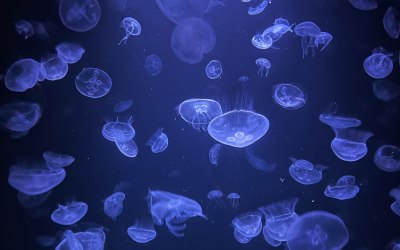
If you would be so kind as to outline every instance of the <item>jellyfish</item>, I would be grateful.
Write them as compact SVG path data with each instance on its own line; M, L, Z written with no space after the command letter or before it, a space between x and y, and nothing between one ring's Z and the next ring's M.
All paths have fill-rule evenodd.
M113 109L114 112L117 113L121 113L126 111L132 107L133 103L133 101L131 100L124 100L122 101L121 101L116 104L115 105Z
M220 78L223 72L222 67L222 65L220 61L216 60L211 60L207 65L205 69L206 74L208 78L213 79Z
M57 209L52 212L51 216L51 220L56 223L60 225L70 225L74 224L83 218L85 214L86 214L88 209L88 205L84 202L72 202L72 203L65 205L59 205Z
M260 212L256 211L250 211L252 212L243 213L237 216L233 219L231 223L234 228L234 236L237 241L243 244L248 242L253 238L257 236L261 233L262 227L262 215Z
M374 162L377 167L382 170L388 172L395 172L400 170L400 148L393 145L383 145L377 149L374 155Z
M18 34L18 35L22 36L25 40L33 36L34 34L34 30L32 25L29 21L23 20L19 20L15 22L15 29Z
M212 27L208 23L203 20L199 18L188 18L177 24L171 35L171 46L174 53L179 59L186 63L191 64L195 64L200 62L205 54L209 53L214 48L216 41L215 33Z
M298 160L293 157L290 157L292 158L288 158L292 161L292 163L289 168L289 172L293 179L300 183L304 185L309 185L317 183L321 181L323 176L321 172L327 168L328 167L321 165L316 165L314 166L311 162L302 159Z
M58 56L60 58L65 62L69 64L72 64L78 62L81 58L84 53L85 53L85 49L80 45L75 43L62 42L64 43L57 44L55 48Z
M354 7L360 10L362 10L366 11L376 9L378 6L378 4L376 0L349 0L349 1L353 6Z
M393 212L397 215L400 216L400 188L395 188L390 191L389 195L395 199L395 200L391 205L390 207Z
M83 232L79 232L74 234L75 238L82 244L82 249L95 250L103 250L106 237L105 234L101 228L89 228ZM79 248L70 248L73 249L81 249Z
M400 85L396 84L391 81L387 79L380 79L382 80L377 80L372 83L373 91L373 93L377 99L378 99L385 102L389 102L395 100L400 94Z
M90 98L100 98L104 96L111 90L112 84L111 79L107 73L100 69L96 68L92 68L88 67L83 69L75 78L75 85L78 91L83 95Z
M125 194L122 192L116 192L106 198L104 202L103 210L106 215L110 217L113 221L116 221L116 218L122 213L123 209L123 202L125 198Z
M221 144L217 143L210 148L209 155L209 159L211 163L211 164L216 166L218 165L219 155L221 148Z
M268 227L264 226L262 231L263 235L263 236L265 240L269 245L273 247L277 247L281 246L282 242L274 239L270 236L267 230L267 228Z
M249 7L248 10L248 14L251 15L255 15L259 14L265 10L269 3L268 0L263 0L255 7Z
M62 22L66 27L74 31L79 32L85 32L90 30L97 26L101 16L101 11L100 6L97 0L60 0L59 5L59 15Z
M239 204L240 195L238 193L232 192L233 193L229 193L227 196L227 197L231 202L231 206L234 208L238 208Z
M387 33L391 38L396 39L399 37L400 31L400 14L394 7L390 6L391 7L388 7L383 18L383 24L384 28Z
M245 150L245 155L247 160L252 167L258 170L265 172L271 172L275 169L276 165L276 163L270 163L266 161L260 157L255 154L254 150L250 147L246 147Z
M257 58L255 62L259 67L259 69L258 74L261 78L264 74L266 78L267 77L270 69L271 68L271 64L268 59L262 58Z
M315 41L314 42L316 47L320 47L318 46L322 45L321 51L323 51L329 44L332 41L333 37L330 33L326 32L321 32L320 34L315 37Z
M45 78L48 80L52 81L59 80L65 77L68 71L68 64L57 55L53 54L54 55L49 55L41 59L41 63L43 66L45 70Z
M121 153L130 158L133 158L137 156L138 152L138 148L136 144L133 140L129 140L127 141L115 141L115 143L117 146L117 147Z
M158 153L162 152L167 148L168 144L168 139L167 135L162 131L165 129L161 128L158 128L157 130L150 138L147 142L146 145L150 146L153 153Z
M63 235L64 239L56 246L55 250L72 249L83 249L83 247L80 241L76 238L74 233L70 230L66 230Z
M257 34L253 36L251 41L253 46L259 49L266 49L270 48L273 44L273 41L270 36L266 35L265 36L258 34Z
M38 103L20 102L12 103L6 104L0 107L0 125L4 128L13 132L27 132L36 125L41 117L41 109Z
M301 108L306 102L306 97L302 89L301 89L297 86L295 84L289 83L282 83L273 86L273 98L276 103L282 107L286 109L293 110Z
M36 241L40 246L44 248L49 247L50 247L54 246L57 242L57 238L53 236L41 235L40 235L36 237Z
M139 220L136 220L134 224L127 229L127 232L131 239L138 243L142 243L143 244L155 239L155 238L157 234L154 227L154 222L150 219L152 218L143 218Z
M56 153L52 151L45 151L43 154L43 158L44 158L48 167L53 169L62 168L66 167L72 164L75 160L75 159L73 156L65 154Z
M374 52L364 60L363 66L366 73L373 78L377 79L381 79L386 77L392 72L393 68L393 63L388 54L383 53L378 50L374 50Z
M269 121L266 117L262 115L252 111L242 110L234 110L223 114L212 120L209 124L207 129L210 136L220 143L230 146L234 147L241 148L251 145L265 135L269 128Z
M223 193L222 191L218 190L210 190L212 191L208 192L207 197L211 203L209 204L214 203L214 206L218 206L218 207L222 208L223 206L222 198L224 194Z
M354 198L358 193L359 192L359 188L355 182L355 177L350 175L347 175L340 177L336 183L336 184L327 186L324 192L325 196L332 198L334 198L340 200L345 200Z
M248 76L242 75L244 76L240 76L238 79L239 82L245 84L243 83L247 83L248 82L250 78Z
M290 28L294 25L290 25L289 23L286 19L282 18L278 18L274 20L274 25L269 27L263 31L262 35L261 35L264 40L267 41L271 40L272 43L277 41L282 38L282 36L288 32L292 32L294 31Z
M342 160L350 162L356 161L362 158L367 154L368 150L366 143L366 141L374 135L370 132L349 128L347 129L334 129L335 134L335 138L331 141L331 148L337 157Z
M222 114L222 109L220 105L217 101L210 99L201 99L194 98L183 101L178 107L178 112L182 119L192 125L192 127L198 130L203 129L201 130L206 130L208 125L210 121Z
M156 75L160 74L163 65L160 57L156 55L149 55L145 60L145 66L144 66L148 74L152 76L156 76Z
M4 80L6 88L11 91L18 92L23 92L35 86L38 80L41 68L40 63L35 60L29 58L25 58L18 61L11 65L6 72Z
M135 19L131 17L126 17L122 20L121 25L121 26L125 31L125 35L120 41L118 44L119 46L122 42L125 45L127 41L127 39L131 36L137 36L141 34L141 26L139 22Z
M316 47L315 43L316 37L320 35L321 31L319 27L313 22L309 21L305 21L296 25L294 29L294 32L296 35L301 37L301 43L303 54L303 59L308 53L308 49L311 48L313 56L315 52L314 49Z
M132 119L130 118L127 122L123 122L118 120L118 119L114 122L109 122L104 125L102 129L102 133L103 137L110 141L115 142L115 141L120 142L125 142L133 139L136 133L134 128L132 126Z
M321 113L319 116L319 120L323 123L324 123L333 128L343 129L346 128L357 127L361 125L361 121L357 118L351 117L340 116L329 113Z

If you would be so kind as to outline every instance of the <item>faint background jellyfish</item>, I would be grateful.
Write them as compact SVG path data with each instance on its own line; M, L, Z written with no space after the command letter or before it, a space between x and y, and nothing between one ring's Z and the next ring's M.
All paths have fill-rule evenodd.
M292 161L292 163L289 168L289 172L293 179L300 183L304 185L309 185L317 183L321 181L323 176L321 172L327 168L328 167L321 165L315 165L308 161L303 159L298 160L293 157L290 157L292 158L288 158Z
M36 237L36 241L40 246L44 248L46 247L50 247L54 246L57 242L57 238L53 236L44 235L40 235Z
M51 216L51 220L56 223L62 225L70 225L74 224L83 218L87 212L88 208L88 205L84 202L74 202L64 205L59 205L57 209L52 212Z
M19 204L23 206L25 209L29 209L36 208L40 206L47 201L52 192L52 190L48 191L48 192L37 195L28 195L21 192L18 192L17 197Z
M367 154L368 150L366 142L374 134L370 132L349 128L347 129L334 129L335 134L335 138L331 141L331 148L337 157L342 160L351 162L356 161L362 158Z
M233 219L231 224L234 228L234 236L237 241L243 244L247 243L253 238L257 236L261 233L262 227L262 215L260 212L256 211L250 211L252 212L248 212L240 214Z
M157 233L156 232L154 227L154 223L151 218L140 218L142 219L137 219L134 224L127 229L127 232L131 239L138 243L146 243L156 238Z
M270 163L266 161L259 156L256 155L253 148L252 149L251 146L245 148L245 154L246 158L250 165L251 166L255 169L265 172L271 172L275 169L276 165L276 163Z
M18 34L18 35L22 36L25 40L34 35L34 30L32 25L29 21L23 20L19 20L15 22L15 29Z
M392 72L393 68L393 63L391 59L390 58L390 54L388 54L381 48L376 48L378 49L374 49L373 53L364 60L363 65L364 69L367 74L373 78L377 79L381 79L386 77Z
M42 40L48 40L50 37L48 30L50 28L55 29L51 23L45 23L37 21L31 21L31 23L34 29L34 37L39 39Z
M395 199L395 200L391 205L390 207L393 212L397 215L400 216L400 188L395 188L390 191L389 195Z
M335 215L325 211L310 211L299 216L290 227L287 234L287 244L290 250L317 249L341 249L349 242L349 234L346 226L341 218Z
M74 43L63 42L56 45L55 49L59 58L60 58L65 62L69 64L72 64L78 62L81 58L82 56L85 52L85 50L81 45Z
M217 207L222 208L224 205L222 201L223 195L224 195L222 191L218 190L212 190L208 192L207 196L210 205L207 207L209 207L212 203L214 207Z
M116 221L116 218L122 213L123 209L123 202L125 198L125 194L122 192L116 192L106 198L104 202L103 210L106 215L110 217L113 221Z
M301 108L306 102L306 97L302 89L291 83L282 83L273 86L273 98L276 103L282 107L286 109L293 110Z
M393 145L383 145L377 149L374 155L374 162L377 167L382 170L388 172L395 172L400 170L400 148L397 147Z
M4 128L13 132L28 132L31 128L35 126L39 120L41 116L41 109L38 103L20 102L12 103L6 104L0 107L0 125Z
M48 150L43 153L43 158L45 159L47 167L54 169L67 167L68 166L72 164L75 160L75 157L74 157L70 155L57 153Z
M101 11L100 6L97 0L60 0L59 5L59 15L62 22L66 27L74 31L79 32L85 32L90 30L97 26L101 16Z
M117 11L121 11L121 12L126 10L127 6L127 0L106 0L108 6L112 9Z
M259 14L265 10L269 3L267 0L261 0L261 2L255 7L249 7L248 10L248 14L251 15L255 15Z
M133 103L133 101L131 100L124 100L119 102L113 107L113 111L116 113L121 113L126 111L132 107Z
M211 163L211 164L216 166L218 165L219 155L221 148L221 144L217 143L210 148L209 153L209 159Z
M5 84L6 88L12 91L17 92L23 92L35 86L38 80L40 73L40 63L35 60L28 58L19 60L10 66L7 70L5 77Z
M119 46L122 42L125 45L127 41L127 39L131 36L136 36L141 34L141 26L139 22L135 19L131 17L126 17L122 20L120 28L121 26L125 31L125 35L120 41L118 44Z
M227 198L230 200L231 204L232 207L234 208L238 208L239 204L240 195L237 193L233 192L228 194L227 193Z
M373 90L373 94L374 94L376 98L382 101L389 102L395 100L400 94L400 85L393 82L387 79L380 79L382 80L377 80L372 83Z
M242 77L241 75L238 79L239 82L243 84L248 82L249 81L249 77L244 75Z
M207 126L210 122L212 120L216 117L220 116L222 113L222 109L220 105L217 101L210 99L201 99L193 98L184 101L178 105L178 112L182 119L191 124L194 129L201 130L206 130Z
M111 79L107 73L100 69L88 67L83 69L75 78L75 85L78 91L83 95L90 98L99 98L104 96L111 90L112 84Z
M159 75L162 70L163 64L161 59L159 56L152 54L153 55L149 55L145 60L145 66L144 66L146 70L149 75L154 76Z
M255 62L259 67L258 74L261 78L264 74L266 78L267 77L270 69L271 68L271 64L268 59L262 58L257 58Z
M216 40L215 33L212 27L205 21L199 18L188 18L177 24L171 35L171 46L174 53L180 60L186 63L190 64L194 64L199 63L202 59L204 55L212 51L215 46Z
M322 47L320 51L322 51L329 45L333 38L333 37L330 33L326 32L321 32L320 34L315 37L315 42L314 40L315 46L318 48L321 44L322 46Z
M308 53L308 49L311 48L312 52L312 56L314 56L315 52L314 48L316 47L315 42L316 37L320 35L321 31L319 27L313 22L309 21L305 21L296 25L294 29L294 32L296 35L301 37L301 45L303 53L303 59Z
M207 65L205 69L206 74L208 78L213 79L215 79L221 77L222 73L223 73L222 66L221 62L217 60L211 60Z
M147 142L146 145L150 146L153 153L159 153L164 151L168 146L168 139L167 135L163 132L164 128L159 127L157 130L150 138Z
M396 238L392 240L391 240L389 244L387 245L385 249L395 250L399 250L400 248L400 238Z
M336 184L327 186L324 192L325 196L332 198L334 198L340 200L345 200L354 198L358 193L360 189L359 188L355 182L355 177L350 175L344 175L337 180Z
M384 28L387 33L391 38L396 39L399 37L400 31L400 14L394 7L390 6L387 9L383 18L383 24Z
M57 55L55 54L51 54L53 55L48 55L44 57L41 59L41 63L43 66L45 70L46 75L46 79L52 81L59 80L65 77L68 71L68 64Z
M362 10L366 11L376 9L378 6L378 4L376 0L348 0L353 6L354 7L360 10Z

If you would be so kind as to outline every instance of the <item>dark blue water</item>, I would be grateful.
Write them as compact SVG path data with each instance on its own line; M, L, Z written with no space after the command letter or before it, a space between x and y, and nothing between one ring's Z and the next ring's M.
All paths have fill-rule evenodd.
M389 195L390 190L400 184L400 174L380 171L373 163L373 154L378 147L384 144L400 145L400 132L399 99L386 103L374 98L371 84L374 80L365 73L362 63L375 47L381 46L398 54L400 43L387 35L382 25L382 18L387 6L395 5L397 1L386 1L373 11L359 11L345 1L304 0L300 1L278 0L272 2L263 13L252 17L247 14L248 5L236 0L227 0L224 7L216 7L203 17L215 29L216 47L197 64L185 64L174 55L170 46L170 35L175 25L164 16L154 1L130 1L125 12L114 11L101 1L102 15L97 27L85 33L77 33L66 28L58 17L58 2L47 0L39 1L17 0L0 2L1 47L0 52L0 73L4 75L8 67L19 59L29 57L39 60L41 56L53 52L56 43L66 41L80 43L87 50L81 61L70 66L66 77L56 82L45 81L23 93L13 93L0 84L0 104L18 100L38 101L42 108L42 116L39 122L25 137L15 140L4 130L0 131L1 167L0 191L1 207L1 249L41 249L34 239L39 235L60 235L67 227L54 224L50 219L50 214L57 206L74 200L87 202L90 210L80 223L69 228L75 232L94 226L103 226L107 235L105 249L270 249L261 235L243 246L234 239L231 220L237 215L277 201L293 197L300 198L295 211L300 214L313 210L326 210L341 217L349 230L350 240L344 249L383 249L393 238L400 237L399 218L389 208L393 200ZM217 96L225 111L237 108L248 108L251 102L255 111L266 116L270 122L270 130L252 146L261 158L278 163L276 169L270 174L251 168L245 157L245 150L222 146L218 167L211 166L207 153L215 141L205 132L198 132L180 118L175 109L185 99L206 97ZM149 189L159 189L187 196L199 202L209 220L197 217L189 220L184 238L175 238L164 226L155 228L158 234L155 240L143 245L133 242L126 233L126 229L138 218L148 215L146 196ZM42 153L47 150L66 153L74 156L77 160L66 169L67 177L52 193L46 202L37 209L26 210L17 202L17 192L7 183L8 167L18 162L40 162ZM317 117L333 102L339 103L339 112L362 119L361 129L375 133L367 143L369 152L362 160L351 163L339 160L329 147L334 134L329 127L320 122ZM291 24L311 20L333 35L333 41L325 50L303 59L299 38L290 32L275 44L279 49L259 50L251 45L251 37L267 28L279 17L287 18ZM102 137L101 130L106 121L128 120L132 115L139 152L137 158L128 158L122 155L113 144ZM82 95L75 89L74 78L84 67L98 67L110 74L113 82L111 92L101 99L91 99ZM272 100L272 86L284 82L295 82L304 88L308 100L302 108L292 111L281 108ZM329 166L319 184L307 186L297 183L289 176L290 156ZM323 193L326 186L346 174L354 175L361 191L354 199L343 201L327 198ZM115 223L103 213L103 202L119 181L128 181L132 184L125 192L124 210ZM20 19L36 20L47 24L50 39L23 39L15 32L14 22ZM224 193L238 192L241 196L239 209L233 209L226 199L224 209L208 208L207 193L213 189L221 189ZM116 45L125 34L119 26L125 16L135 17L142 25L142 35L129 38L126 45ZM153 154L145 142L161 126L170 139L167 150L159 154ZM157 54L163 61L162 73L154 77L147 74L144 67L145 58L151 54ZM224 72L221 79L209 80L203 69L213 59L221 60ZM267 78L260 78L257 74L258 69L254 62L259 57L266 57L273 64ZM121 115L115 114L112 109L118 101L133 99L133 109ZM399 84L400 72L397 57L392 74L387 78ZM244 86L236 80L242 75L248 75L251 79Z

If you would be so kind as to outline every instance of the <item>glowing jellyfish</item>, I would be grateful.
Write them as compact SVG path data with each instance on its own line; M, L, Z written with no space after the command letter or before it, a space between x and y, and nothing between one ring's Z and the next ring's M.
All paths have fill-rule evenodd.
M301 215L290 227L287 234L287 244L289 249L294 250L302 250L306 249L310 250L331 249L341 249L348 243L349 235L347 228L341 218L335 215L325 211L311 211Z
M400 216L400 188L395 188L390 191L389 195L395 199L395 200L391 205L390 207L393 212L397 215Z
M390 55L388 55L384 53L378 52L374 52L364 60L363 66L366 73L370 76L376 79L381 79L386 77L392 72L393 68L393 63L389 56Z
M353 6L354 7L360 10L362 10L366 11L376 9L378 6L378 4L376 0L348 0Z
M249 7L248 10L248 14L251 15L255 15L259 14L265 10L269 3L267 0L263 0L255 7Z
M74 224L83 218L85 214L86 214L88 209L88 205L86 203L82 202L74 202L63 206L65 205L59 205L59 206L56 210L55 209L51 215L51 217L52 221L58 224L63 225L70 225Z
M36 125L39 120L41 116L41 109L38 103L18 102L12 103L6 104L0 107L0 125L5 128L11 131L16 132L24 132L29 131L32 127Z
M104 125L102 129L102 133L103 137L110 141L115 142L115 141L120 142L125 142L133 139L136 133L134 128L132 126L132 119L130 118L127 122L123 122L118 120L114 122L108 122Z
M400 148L397 147L392 145L383 145L377 149L374 155L374 162L377 167L382 170L388 172L395 172L400 170Z
M340 177L336 183L336 184L327 186L324 192L325 196L332 198L334 198L340 200L345 200L354 198L358 193L360 189L359 188L355 182L355 177L350 175L347 175Z
M227 196L227 198L231 201L231 205L233 208L237 208L239 206L239 202L240 196L238 193L232 192L233 193L229 193Z
M41 59L41 63L43 66L45 70L46 75L46 79L52 81L59 80L65 77L68 71L68 66L67 62L66 62L57 55L49 55Z
M162 61L160 57L156 55L149 55L145 60L145 66L144 66L146 70L149 75L154 76L158 75L161 71L163 66Z
M317 183L321 181L323 176L321 172L327 168L328 167L321 165L315 165L308 161L303 159L297 160L296 159L292 157L293 158L289 158L292 162L292 163L289 168L289 172L293 179L300 183L304 185L309 185Z
M34 35L34 31L33 27L31 23L25 20L19 20L15 22L15 29L18 34L18 35L22 36L25 40Z
M283 35L288 32L292 32L294 31L290 28L295 24L290 25L289 23L286 19L282 18L278 18L274 20L274 25L269 27L263 31L262 35L261 35L264 40L267 41L271 40L271 42L275 42L282 38Z
M374 135L370 132L349 128L347 129L334 129L335 134L335 138L331 141L331 148L337 157L342 160L351 162L356 161L362 158L367 154L368 150L366 143L366 141Z
M237 216L233 219L231 223L234 228L234 236L237 241L243 244L248 242L253 238L257 236L261 233L262 227L262 215L260 212L256 211L252 211L252 212L243 213Z
M121 101L116 104L115 105L113 109L114 112L118 113L122 113L122 112L126 111L132 107L133 103L133 101L131 100L123 100L125 101Z
M85 53L85 49L80 45L75 43L62 42L64 43L57 44L55 48L57 52L58 57L62 59L65 63L72 64L77 62L81 59L82 55Z
M35 86L38 80L40 72L40 63L30 58L25 58L27 59L22 59L16 62L9 67L5 75L5 84L6 88L12 91L17 92L23 92Z
M151 219L143 218L145 219L136 220L134 224L127 229L127 232L131 239L138 243L146 243L154 239L156 239L155 238L157 234L154 228L154 223Z
M222 66L221 62L217 60L211 60L207 65L205 69L206 74L208 78L213 79L215 79L221 77L222 73L223 73Z
M92 68L88 67L90 68L85 68L76 76L75 81L75 85L78 91L83 95L90 98L99 98L104 96L111 90L112 84L111 79L107 73L100 69L96 68Z
M103 250L104 248L105 238L106 238L105 234L101 228L89 228L83 232L79 232L74 234L75 238L81 243L82 247L82 249L93 250ZM74 249L80 249L78 248L71 248Z
M329 113L321 113L319 116L319 120L323 123L324 123L333 128L343 129L346 128L357 127L361 125L361 121L357 118L351 117L340 116Z
M90 30L97 26L101 16L101 11L100 6L97 0L60 0L59 5L59 15L63 24L68 28L74 31L79 32L85 32Z
M214 203L216 205L214 206L223 207L222 199L223 195L224 195L222 191L218 190L212 190L208 192L207 197L209 199L210 203Z
M253 36L251 41L253 46L259 49L266 49L270 48L273 44L273 41L270 36L267 35L265 36L257 34Z
M76 238L74 233L70 230L66 230L63 235L64 239L56 246L55 250L74 249L82 250L83 248L83 247L80 241Z
M174 53L179 59L186 63L191 64L195 64L200 62L205 54L209 53L214 48L216 41L215 33L212 27L208 23L203 20L199 18L188 18L177 24L171 35L171 46Z
M315 42L316 37L320 35L321 31L319 27L313 22L309 21L305 21L296 25L294 29L294 32L296 35L301 37L301 43L303 54L303 59L308 53L308 49L311 48L313 56L315 52L314 49L316 47Z
M320 34L316 36L314 42L316 47L320 47L318 46L322 45L321 51L323 51L329 44L332 41L333 37L330 33L326 32L321 32Z
M115 141L115 143L120 152L126 156L132 158L136 157L138 153L138 148L136 144L133 140L129 140L127 141Z
M178 112L182 119L192 125L192 127L198 130L203 129L201 130L206 130L208 125L210 121L222 114L222 109L220 105L217 101L210 99L202 99L192 98L194 99L189 99L182 102L178 107Z
M382 80L377 80L372 83L373 90L373 94L374 94L376 98L382 101L388 102L392 101L397 98L400 94L400 85L392 82L390 80L386 79L380 79Z
M269 121L266 117L262 115L252 111L240 110L234 110L223 114L212 120L209 124L207 128L209 135L219 142L226 145L234 147L241 148L251 145L265 135L269 128Z
M213 165L217 166L218 164L219 155L221 148L221 144L217 143L210 148L209 155L209 159L212 165Z
M247 76L243 75L244 76L240 76L238 79L239 82L242 83L246 83L251 79Z
M131 36L137 36L141 34L141 26L139 22L135 19L131 17L126 17L122 20L121 25L121 26L125 31L125 35L120 41L118 44L119 46L122 42L125 45L127 41L127 39Z
M72 164L75 160L75 159L73 156L65 154L56 153L52 151L45 151L43 154L43 158L44 158L48 167L53 169L62 168L66 167Z
M123 209L123 202L125 198L125 194L121 192L116 192L106 198L104 202L103 210L106 215L110 217L113 221L116 221L116 218L122 213Z
M399 37L400 31L400 14L394 7L390 6L391 7L388 7L383 18L383 24L384 28L387 33L391 38L396 39Z
M263 58L257 58L255 62L259 67L259 68L258 74L261 78L264 74L266 78L267 77L270 69L272 65L267 59Z
M150 146L153 153L159 153L164 151L168 146L168 139L167 135L162 131L165 129L161 128L158 128L157 130L150 138L147 142L146 145Z
M304 93L300 88L293 84L289 83L282 83L273 86L273 98L276 103L282 107L286 109L293 110L301 108L306 102L306 97Z

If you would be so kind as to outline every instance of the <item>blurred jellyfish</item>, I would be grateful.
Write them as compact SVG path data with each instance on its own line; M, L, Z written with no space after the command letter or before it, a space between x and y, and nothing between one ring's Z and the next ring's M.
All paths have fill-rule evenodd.
M276 165L276 163L270 163L266 161L260 157L255 154L254 149L253 149L250 147L246 147L245 150L245 155L247 160L252 167L258 170L265 172L271 172L275 169Z
M127 41L127 39L131 36L136 36L141 34L141 26L139 22L135 19L131 17L126 17L122 20L121 25L121 26L125 31L125 36L122 38L118 44L119 46L122 42L125 45Z
M39 120L41 116L41 109L38 103L18 102L12 103L6 104L0 107L0 125L4 128L13 132L28 132L32 127L36 125Z
M121 113L131 108L133 104L133 101L131 100L123 100L125 101L121 101L116 104L115 105L113 109L113 111L117 113Z
M85 53L85 49L80 45L75 43L71 43L63 42L64 43L57 44L55 48L58 56L60 58L65 62L69 64L72 64L78 62L81 58L84 53Z
M45 151L43 154L43 158L44 158L48 167L53 169L62 168L66 167L72 164L75 160L75 159L73 156L65 154L56 153L52 151Z
M57 241L57 238L52 236L42 235L40 235L36 237L36 241L40 246L44 248L46 247L50 247L55 245Z
M218 190L210 190L212 191L208 192L207 196L208 200L209 198L210 204L214 204L214 206L218 206L220 208L224 207L223 206L222 198L224 194L223 193L222 191Z
M386 77L392 72L393 68L393 63L388 54L385 53L379 49L377 50L375 49L373 53L364 60L363 66L366 73L370 76L376 79L381 79Z
M41 63L43 66L45 70L46 75L45 76L46 79L52 81L59 80L65 77L68 71L68 64L57 55L56 54L52 54L45 57L41 59Z
M29 209L35 208L40 206L48 199L52 192L52 190L48 191L48 192L37 195L28 195L21 192L18 192L17 197L18 201L24 208Z
M5 86L10 90L16 92L23 92L35 86L38 80L40 73L41 68L40 67L40 63L30 58L25 58L27 59L22 59L16 62L9 67L5 75Z
M239 82L242 83L247 83L249 81L249 77L247 76L240 76L238 79Z
M113 221L116 221L116 218L122 213L123 209L123 202L125 198L125 194L122 192L116 192L106 198L104 202L103 210L106 215L110 217Z
M74 224L83 218L85 214L86 214L88 209L88 205L86 203L82 202L75 202L65 205L59 205L57 209L52 212L51 216L51 220L56 223L62 225L70 225Z
M395 172L400 170L400 148L397 147L393 145L383 145L377 149L374 155L374 162L377 167L382 170L388 172Z
M303 59L308 53L308 49L311 48L313 57L315 53L315 52L314 48L317 47L315 43L316 37L320 35L321 31L319 27L313 22L309 21L305 21L296 25L294 29L294 32L296 35L301 37L301 43L303 54Z
M234 236L237 241L243 244L248 242L253 238L257 236L261 233L262 227L262 215L260 212L256 211L250 211L252 212L243 213L237 216L233 219L231 224L234 228Z
M289 172L293 179L300 183L304 185L309 185L317 183L321 181L323 176L321 172L327 168L328 167L321 165L316 165L314 166L311 162L302 159L298 160L293 157L290 157L292 158L288 158L292 161L292 163L289 168Z
M400 31L400 14L394 7L390 6L391 7L388 7L383 18L383 24L384 28L387 33L391 38L396 39L399 37Z
M271 68L271 64L268 59L262 58L257 58L255 62L259 67L259 69L258 74L261 78L264 74L266 78L267 77L270 69Z
M326 32L321 32L320 34L315 37L315 42L314 40L315 46L318 48L321 44L322 46L321 51L323 51L329 44L332 41L333 37L330 33Z
M222 66L221 62L217 60L211 60L207 65L205 69L206 74L208 78L213 79L215 79L221 77L222 73L223 73Z
M34 30L32 25L29 21L23 20L19 20L15 22L15 29L18 34L18 35L22 36L25 40L34 35Z
M282 83L273 86L273 98L276 103L282 107L286 109L293 110L301 108L306 102L306 97L303 91L298 87L294 84L290 83Z
M355 177L350 175L347 175L340 177L336 183L336 184L327 186L324 192L325 196L332 198L334 198L340 200L345 200L354 198L358 193L359 192L359 188L355 182Z
M209 159L211 163L211 164L216 166L218 165L219 155L221 148L221 144L217 143L210 148L209 155Z
M255 15L259 14L264 11L269 3L267 0L263 0L255 7L249 7L248 10L248 14L251 15Z
M237 208L239 206L239 202L240 196L238 193L232 192L233 193L229 193L227 196L227 198L231 201L231 205L233 208Z
M376 0L349 0L349 1L353 6L354 7L360 10L368 11L369 10L376 9L378 6L378 4Z
M193 128L198 130L203 129L201 130L206 130L208 125L210 121L222 114L222 109L220 105L217 101L210 99L201 99L193 98L184 101L178 105L178 112L182 119L191 124Z
M393 212L397 215L400 216L400 188L395 188L390 191L389 195L395 199L395 200L391 205L390 207Z
M393 82L387 79L380 79L382 80L377 80L372 83L373 90L373 94L374 94L376 98L382 101L389 102L395 100L400 94L400 85Z
M331 141L331 148L337 157L342 160L351 162L356 161L362 158L367 154L368 150L366 143L366 141L374 135L370 132L349 128L347 129L334 129L335 134L335 138Z
M165 129L161 128L158 128L157 130L150 138L147 142L146 145L150 146L153 153L159 153L164 151L168 146L168 139L167 135L162 131Z
M101 16L101 11L100 6L97 0L60 0L59 5L59 15L63 24L68 28L74 31L79 32L85 32L90 30L97 26Z
M163 66L162 61L160 57L156 55L149 55L145 60L145 66L144 66L146 70L149 75L154 76L158 75L161 71Z
M83 69L75 78L75 85L78 91L83 95L90 98L99 98L104 96L111 90L112 84L111 79L107 73L100 69L96 68L92 68L88 67Z
M144 219L136 220L134 224L127 229L127 232L131 239L138 243L146 243L154 239L156 239L155 238L157 234L154 228L154 222L150 219L152 218L142 218Z

